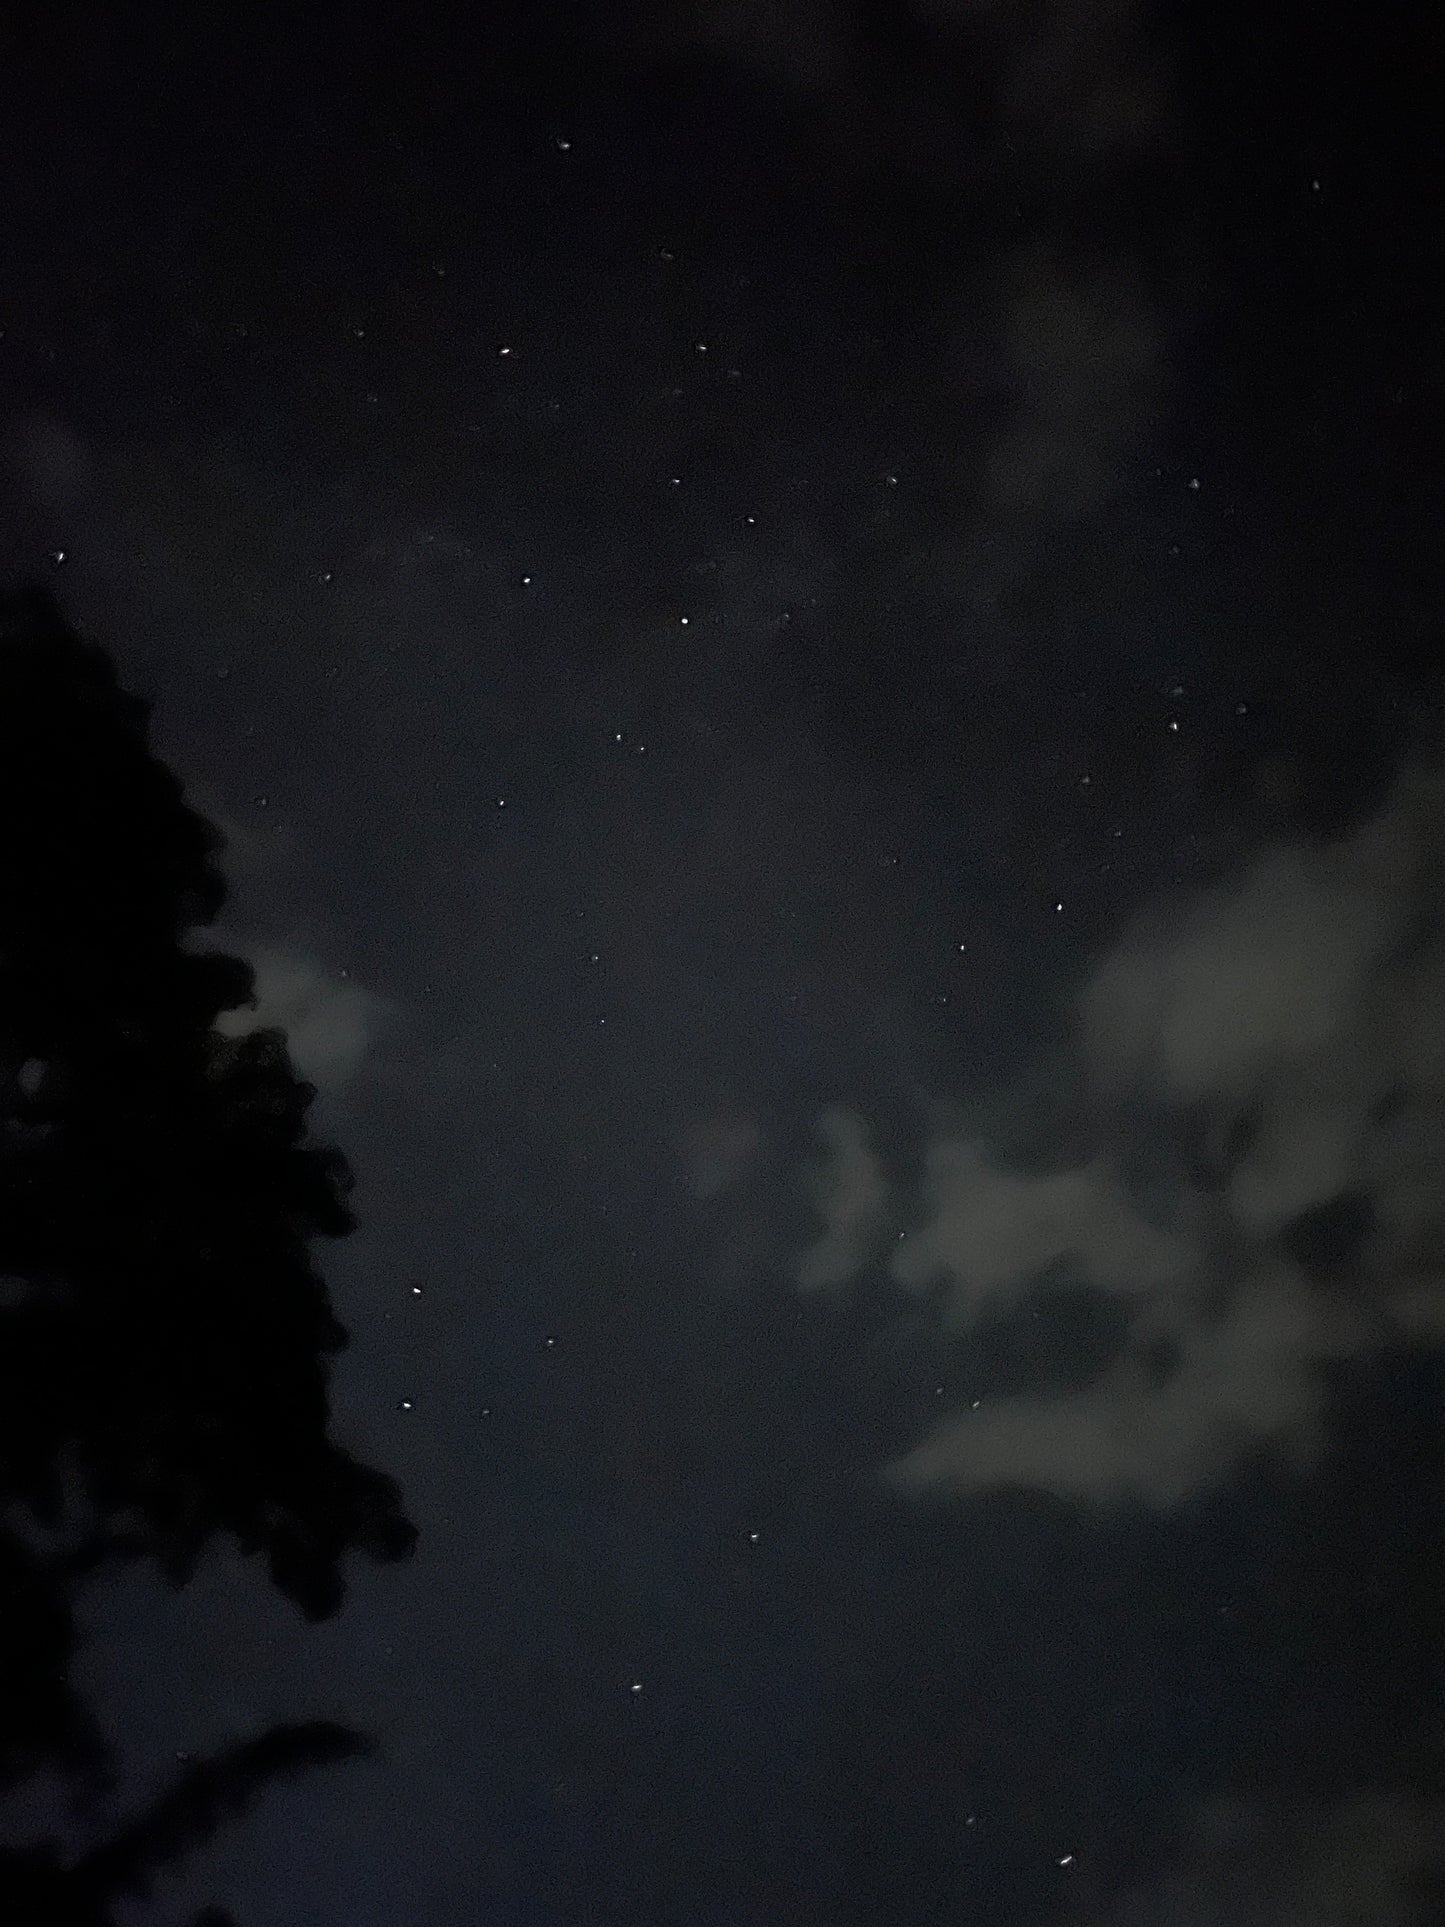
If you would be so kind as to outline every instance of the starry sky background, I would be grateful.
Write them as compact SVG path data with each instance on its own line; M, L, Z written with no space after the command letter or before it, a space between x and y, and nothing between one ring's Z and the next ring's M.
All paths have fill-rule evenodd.
M353 1344L336 1373L337 1434L402 1479L422 1542L410 1566L360 1573L340 1619L308 1629L238 1559L215 1558L179 1596L136 1574L95 1596L81 1669L141 1795L174 1758L286 1716L354 1717L381 1753L267 1798L165 1896L226 1900L251 1927L921 1927L921 1923L1399 1924L1443 1918L1421 1885L1441 1819L1441 1175L1445 1168L1439 628L1438 16L1429 8L1147 6L1140 0L642 0L616 9L433 6L376 24L318 9L62 9L7 24L0 94L0 562L46 580L155 707L154 741L227 836L232 895L215 938L246 955L358 1177L359 1232L326 1263Z

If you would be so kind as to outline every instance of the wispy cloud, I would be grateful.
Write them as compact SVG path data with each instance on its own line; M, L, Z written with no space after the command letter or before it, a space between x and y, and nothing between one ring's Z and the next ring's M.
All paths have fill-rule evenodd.
M928 1146L923 1184L900 1208L913 1227L893 1244L885 1267L896 1288L935 1307L941 1338L967 1348L992 1319L1029 1315L1047 1281L1063 1275L1123 1316L1124 1342L1104 1372L1070 1394L981 1391L887 1472L910 1490L1042 1489L1071 1499L1175 1505L1261 1456L1306 1466L1326 1447L1331 1363L1374 1358L1393 1345L1445 1342L1445 773L1409 769L1376 817L1331 845L1267 848L1228 883L1145 911L1100 960L1077 1001L1074 1056L1058 1073L1081 1088L1080 1128L1092 1137L1088 1155L1055 1169L1018 1169L964 1118ZM879 1255L859 1229L878 1215L889 1181L861 1122L828 1114L824 1177L813 1182L823 1232L798 1263L798 1286L842 1285ZM1169 1182L1143 1181L1145 1165L1170 1170Z
M869 1146L864 1121L844 1108L831 1108L823 1114L818 1128L827 1148L810 1173L810 1193L823 1228L818 1240L803 1254L796 1273L799 1287L808 1290L835 1286L855 1275L876 1247L888 1198L888 1186L882 1163Z
M721 1197L740 1183L755 1167L765 1147L758 1121L735 1111L691 1118L681 1131L681 1149L690 1192L700 1203Z
M1089 1914L1090 1921L1107 1919L1111 1927L1408 1927L1427 1918L1425 1880L1445 1870L1445 1805L1407 1794L1380 1791L1317 1807L1279 1801L1256 1803L1221 1801L1202 1806L1192 1817L1173 1863L1155 1882L1113 1899L1103 1915ZM1066 1922L1085 1916L1065 1912Z
M958 432L976 444L978 395L966 371L978 369L980 334L993 340L985 360L1008 399L981 459L962 463L970 495L981 480L980 507L1017 535L1043 521L1088 514L1124 487L1168 403L1168 344L1159 289L1147 271L1137 223L1117 220L1118 195L1132 175L1177 149L1182 130L1168 70L1138 0L906 0L884 9L835 0L781 7L756 0L690 0L649 11L643 41L653 57L720 59L741 65L816 106L835 149L838 178L858 172L926 183L928 201L968 211L974 243L953 265L950 299L957 316L957 340L944 346L935 392L962 396Z
M1117 493L1129 473L1128 459L1162 416L1166 387L1162 332L1148 288L1129 263L1115 259L1079 264L1046 240L1024 244L1007 257L994 285L998 328L1015 402L985 459L989 501L1007 516L1068 516L1090 510Z

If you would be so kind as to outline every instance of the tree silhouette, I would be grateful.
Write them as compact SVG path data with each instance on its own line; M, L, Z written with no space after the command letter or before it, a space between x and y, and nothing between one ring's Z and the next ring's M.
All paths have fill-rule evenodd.
M8 1920L43 1922L48 1927L109 1927L117 1899L149 1897L156 1874L211 1838L228 1816L244 1811L274 1780L367 1752L368 1742L344 1726L317 1721L276 1726L261 1736L189 1766L166 1793L98 1845L70 1860L53 1842L0 1857L0 1881ZM207 1908L193 1927L227 1927L231 1917L219 1909Z
M0 598L0 1606L6 1638L0 1669L0 1790L48 1765L99 1791L111 1764L94 1725L69 1685L75 1590L87 1575L117 1560L151 1559L178 1586L220 1534L266 1560L271 1581L312 1620L332 1615L344 1599L343 1560L356 1550L386 1562L406 1557L416 1541L393 1480L342 1451L329 1437L328 1362L347 1340L309 1255L312 1241L352 1230L345 1160L307 1137L313 1090L297 1078L279 1030L222 1038L215 1019L253 1000L252 971L239 959L187 949L187 935L212 921L224 900L219 834L185 804L180 783L147 747L148 705L121 690L106 653L77 634L45 592L28 588ZM48 1876L70 1884L75 1919L100 1920L121 1847ZM298 1758L280 1730L231 1764L229 1786ZM26 1872L12 1859L14 1879L41 1878L43 1855Z

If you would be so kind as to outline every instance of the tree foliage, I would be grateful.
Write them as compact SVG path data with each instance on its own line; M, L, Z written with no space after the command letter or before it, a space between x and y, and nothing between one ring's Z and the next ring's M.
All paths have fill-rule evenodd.
M219 833L186 804L180 782L148 747L148 705L122 690L106 652L78 634L44 592L26 590L0 598L0 1604L5 1634L0 1671L0 1790L49 1765L100 1788L109 1765L98 1732L69 1684L76 1592L87 1575L115 1560L149 1560L177 1586L222 1535L265 1562L271 1580L311 1620L341 1607L347 1555L399 1560L415 1543L395 1482L342 1450L329 1436L328 1365L347 1340L312 1258L313 1242L352 1230L346 1162L307 1133L314 1091L296 1076L281 1031L221 1037L216 1020L253 1000L252 972L242 960L190 947L224 902ZM114 1854L69 1869L79 1919L102 1919ZM269 1773L277 1760L263 1750L233 1763L233 1780ZM43 1857L9 1864L13 1879L44 1880Z

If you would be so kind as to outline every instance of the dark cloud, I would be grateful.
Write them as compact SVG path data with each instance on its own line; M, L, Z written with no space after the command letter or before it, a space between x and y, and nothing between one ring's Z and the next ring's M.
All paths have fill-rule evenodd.
M1431 1917L1445 1863L1445 1811L1440 1802L1413 1794L1374 1790L1316 1808L1297 1800L1218 1800L1196 1810L1187 1821L1176 1860L1148 1883L1118 1896L1098 1915L1084 1908L1063 1911L1059 1921L1107 1921L1111 1927L1414 1927Z
M1187 300L1186 227L1176 214L1161 224L1149 194L1183 158L1185 123L1143 8L1129 0L1089 6L1081 0L903 0L873 5L830 0L783 8L741 0L695 0L648 20L643 43L652 59L734 62L818 114L815 136L832 146L842 179L931 212L932 242L954 232L937 261L946 316L929 386L952 412L957 495L1022 543L1041 526L1095 512L1137 479L1139 461L1168 414L1172 338Z
M39 503L54 509L69 508L83 495L93 476L93 455L83 438L69 424L48 413L36 411L10 420L3 439L4 464L12 484Z

